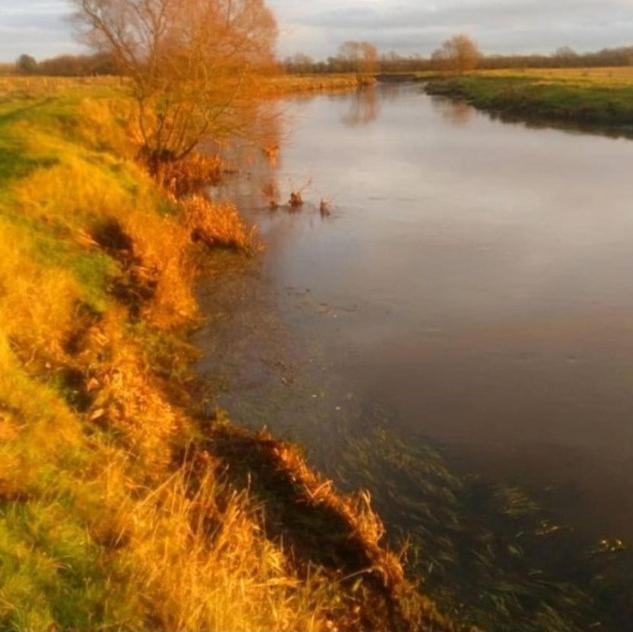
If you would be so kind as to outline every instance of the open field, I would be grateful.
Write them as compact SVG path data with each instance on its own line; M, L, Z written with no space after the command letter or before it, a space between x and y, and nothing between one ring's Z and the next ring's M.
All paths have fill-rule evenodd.
M1 79L0 84L0 350L0 629L28 632L48 630L285 631L386 629L395 619L408 629L426 619L441 620L432 607L405 579L399 558L381 546L383 527L364 496L343 497L307 467L296 448L238 430L222 414L200 407L200 392L187 367L196 353L187 342L187 331L200 318L193 290L198 263L210 256L207 245L222 246L239 258L249 247L251 236L231 204L212 204L199 197L180 199L157 186L134 160L137 151L131 106L113 80ZM276 513L267 502L274 496Z
M473 74L477 76L503 78L518 77L545 82L561 83L567 85L601 87L608 87L612 88L629 86L633 86L633 67L616 67L614 68L585 68L535 69L513 70L491 70L479 71Z
M69 90L85 88L92 90L96 88L102 91L106 89L118 90L125 85L126 79L118 77L92 77L80 78L9 76L0 76L0 98L10 96L33 96L58 94ZM275 96L287 94L357 89L361 84L374 81L367 79L360 79L356 74L341 74L339 75L278 75L269 77L261 86L262 96Z
M431 80L427 87L428 92L466 100L479 108L523 119L539 119L571 124L599 125L628 133L633 132L633 68L564 69L549 70L529 69L518 71L483 71Z
M369 77L365 78L360 78L354 74L338 74L326 75L322 74L320 75L283 75L271 78L268 83L271 94L285 94L320 91L326 90L331 91L356 89L362 85L374 82L373 78Z

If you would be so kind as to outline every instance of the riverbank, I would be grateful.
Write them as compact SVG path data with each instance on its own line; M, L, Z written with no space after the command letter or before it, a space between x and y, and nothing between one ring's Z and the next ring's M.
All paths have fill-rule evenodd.
M5 247L0 265L0 627L15 630L268 630L455 629L406 578L401 559L383 546L383 529L365 494L343 496L307 465L297 449L268 435L240 430L220 411L210 409L189 366L196 353L187 336L201 319L194 295L196 276L217 248L248 253L253 237L231 204L212 204L200 197L180 198L157 187L134 161L134 128L128 124L131 107L111 81L18 80L4 84L0 112L0 238ZM196 168L218 176L217 163L200 161Z
M283 75L271 78L267 83L265 89L267 93L275 96L299 93L311 93L323 91L342 91L359 89L364 86L372 85L376 83L376 79L371 76L361 76L354 74L339 74L327 75L321 74L319 75Z
M464 100L478 108L515 119L550 122L571 125L590 125L608 128L626 134L633 134L633 74L629 68L606 69L525 70L521 71L482 71L461 76L430 80L425 89L430 94Z

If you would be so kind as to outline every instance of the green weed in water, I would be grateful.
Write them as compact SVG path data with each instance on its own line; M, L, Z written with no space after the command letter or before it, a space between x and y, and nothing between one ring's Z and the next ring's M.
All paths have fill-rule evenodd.
M419 438L403 442L385 430L377 430L370 435L349 439L338 468L339 477L353 487L363 487L371 489L377 510L384 517L393 538L409 544L410 568L420 577L426 592L438 602L445 612L460 621L492 631L541 632L569 632L589 629L624 631L633 619L633 557L623 543L604 541L596 547L578 541L571 530L555 523L550 515L522 490L493 483L478 477L461 476L452 472L441 452Z

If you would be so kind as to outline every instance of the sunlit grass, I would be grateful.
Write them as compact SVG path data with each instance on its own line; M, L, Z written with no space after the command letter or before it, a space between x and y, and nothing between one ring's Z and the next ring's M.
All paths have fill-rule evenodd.
M361 83L356 74L312 74L308 75L281 75L271 78L263 84L263 89L266 94L274 95L283 94L307 92L325 90L348 90L358 88Z
M596 125L630 134L633 127L633 68L565 69L545 70L541 69L482 71L432 81L426 88L429 92L468 100L477 107L524 119L552 121L568 124Z
M633 86L633 67L600 68L536 69L518 69L477 71L474 76L495 77L520 77L534 79L539 81L559 83L588 87L614 87Z

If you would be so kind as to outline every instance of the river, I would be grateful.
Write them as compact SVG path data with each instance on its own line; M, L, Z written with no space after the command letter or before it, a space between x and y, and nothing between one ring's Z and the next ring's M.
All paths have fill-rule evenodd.
M369 486L390 529L420 540L421 558L444 547L443 539L460 538L421 571L427 583L456 612L469 586L465 579L459 598L443 595L439 584L463 569L463 543L500 531L506 540L522 518L544 539L563 532L567 540L519 545L526 569L539 565L557 581L567 582L571 556L552 556L552 550L597 546L617 566L633 533L633 142L590 133L501 122L468 106L425 95L420 85L401 85L357 93L285 99L281 107L279 156L242 147L239 160L248 167L211 194L236 199L247 218L257 226L266 249L256 260L223 279L210 281L200 292L209 323L196 337L205 352L200 371L213 379L220 403L240 422L270 430L304 445L311 460L345 487ZM469 604L467 615L480 625L501 620L491 604ZM301 209L268 209L271 197L287 200L291 190L301 190L306 203ZM442 523L478 522L478 534L464 534L462 527L442 532ZM581 629L538 625L497 629ZM496 552L489 563L505 565ZM320 200L328 200L326 213L319 212ZM585 569L579 582L590 582Z

